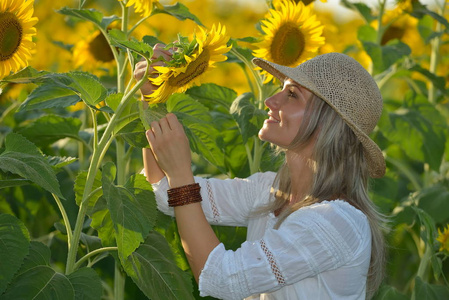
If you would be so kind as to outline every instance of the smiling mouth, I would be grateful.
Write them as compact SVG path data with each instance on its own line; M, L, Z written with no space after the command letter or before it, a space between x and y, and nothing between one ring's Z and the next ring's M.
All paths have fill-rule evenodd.
M269 113L269 117L266 121L270 122L271 123L280 123L280 120L279 120L275 118L271 115Z

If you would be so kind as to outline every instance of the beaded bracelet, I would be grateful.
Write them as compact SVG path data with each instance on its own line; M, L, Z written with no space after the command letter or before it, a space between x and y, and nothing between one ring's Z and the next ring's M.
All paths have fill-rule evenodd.
M202 198L200 192L201 186L197 183L187 185L183 186L169 189L167 192L168 198L168 203L169 207L181 206L193 203L201 202Z

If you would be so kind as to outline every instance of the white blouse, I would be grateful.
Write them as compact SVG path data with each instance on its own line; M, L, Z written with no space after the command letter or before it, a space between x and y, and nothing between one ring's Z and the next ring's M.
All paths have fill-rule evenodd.
M275 176L273 172L255 174L245 179L206 179L195 176L195 181L201 185L202 207L208 221L212 224L235 226L248 226L247 239L236 251L226 250L221 243L210 253L199 279L200 296L211 296L222 299L353 299L365 299L367 274L370 262L371 248L371 234L368 220L364 214L343 200L326 201L299 209L287 217L278 229L272 229L277 220L273 213L254 216L253 212L270 201L269 193ZM168 182L166 178L153 185L159 210L173 216L175 211L167 206L167 196Z

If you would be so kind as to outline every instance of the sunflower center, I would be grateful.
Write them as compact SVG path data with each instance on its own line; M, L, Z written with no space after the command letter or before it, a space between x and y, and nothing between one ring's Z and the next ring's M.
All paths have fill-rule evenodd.
M271 45L270 50L273 61L274 62L282 65L289 66L296 64L304 50L305 46L305 38L300 28L290 23L283 23L277 31L274 36Z
M106 39L103 34L100 31L92 40L89 44L89 50L93 57L98 61L104 62L108 62L114 59L114 57L109 45Z
M7 12L3 13L0 13L0 61L5 61L12 57L17 50L18 50L22 40L23 31L22 26L17 18L14 14Z
M169 83L171 86L182 87L184 86L202 74L206 71L209 65L210 55L208 49L203 49L203 52L193 61L189 64L185 72L178 75L174 76L169 79Z

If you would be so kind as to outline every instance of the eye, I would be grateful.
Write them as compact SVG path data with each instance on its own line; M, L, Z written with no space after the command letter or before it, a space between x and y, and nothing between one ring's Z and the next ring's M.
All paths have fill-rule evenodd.
M295 92L294 93L294 88L292 87L290 88L289 88L288 92L288 96L291 97L296 98L297 96Z

